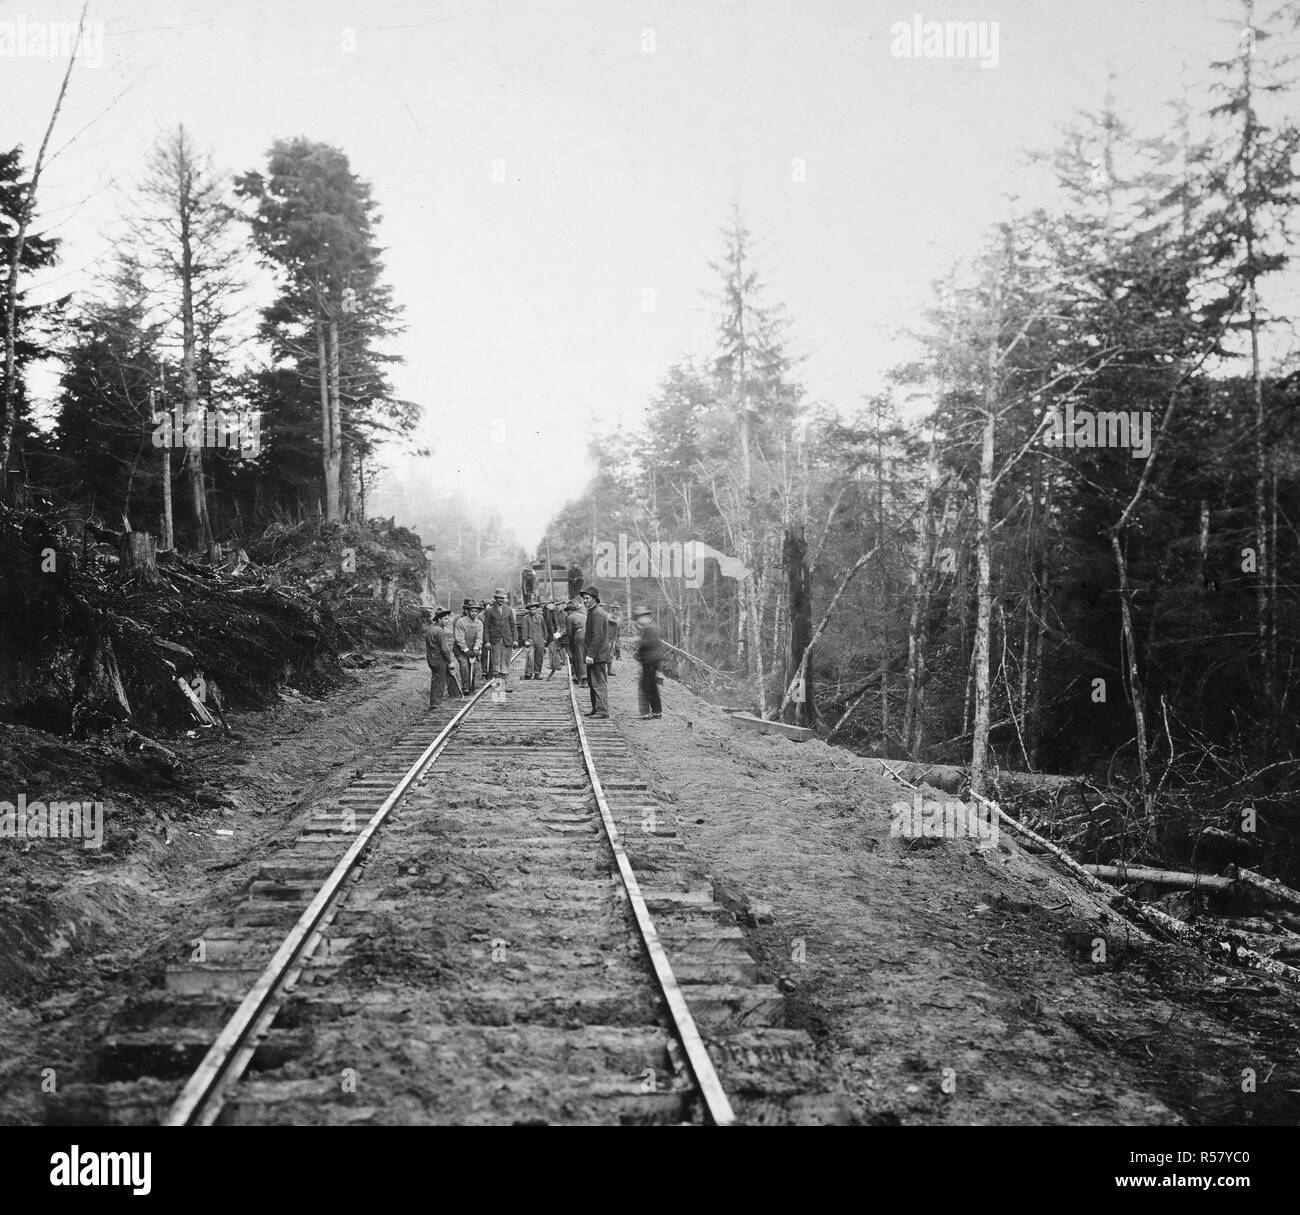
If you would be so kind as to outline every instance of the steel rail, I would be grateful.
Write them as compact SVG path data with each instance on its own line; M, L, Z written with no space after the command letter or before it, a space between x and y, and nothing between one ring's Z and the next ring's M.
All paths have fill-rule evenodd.
M614 853L623 885L633 910L637 926L697 1087L703 1100L707 1117L715 1125L734 1125L735 1114L677 981L627 855L623 847L598 775L576 699L576 686L570 674L569 694L584 762L608 840Z
M277 1001L300 972L345 896L344 884L377 831L397 803L437 757L454 730L494 684L489 679L449 721L391 791L334 868L223 1029L171 1107L161 1125L212 1125L224 1101L225 1090L239 1079L255 1051L259 1036L267 1031L279 1008ZM511 666L523 651L521 647L511 657Z

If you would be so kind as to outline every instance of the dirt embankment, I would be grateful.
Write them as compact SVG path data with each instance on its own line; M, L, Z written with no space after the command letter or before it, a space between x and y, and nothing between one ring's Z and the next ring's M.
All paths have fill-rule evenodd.
M296 819L341 790L359 768L363 770L426 710L427 673L419 656L385 652L370 668L347 675L333 696L318 698L291 688L278 695L272 708L232 714L233 738L202 730L172 741L165 760L153 751L132 754L103 740L73 743L21 727L0 725L0 801L14 801L18 789L31 798L100 799L106 804L103 846L87 850L78 839L0 840L0 1122L10 1125L42 1120L42 1086L92 1079L93 1047L127 996L161 984L165 962L185 957L187 944L251 883L263 858Z
M634 663L625 663L610 684L622 727L686 821L686 843L704 858L720 888L736 899L757 958L790 987L795 1021L813 1033L840 1072L865 1121L884 1123L1286 1124L1300 1120L1300 1072L1293 1040L1297 993L1245 972L1226 970L1180 948L1150 943L1073 882L1002 834L995 847L972 840L903 839L891 836L891 806L910 797L872 762L823 743L739 733L720 710L670 682L662 721L636 718Z

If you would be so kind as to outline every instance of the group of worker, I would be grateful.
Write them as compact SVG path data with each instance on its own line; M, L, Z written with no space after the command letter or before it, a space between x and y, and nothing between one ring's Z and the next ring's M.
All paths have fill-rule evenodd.
M598 587L586 585L566 601L529 599L522 616L517 618L504 588L495 588L492 604L465 598L460 615L448 623L452 608L435 609L425 635L426 659L431 672L430 709L439 707L449 693L467 697L476 690L481 670L486 678L496 680L504 693L514 694L509 675L514 648L525 648L524 680L542 680L544 666L549 666L548 680L563 668L566 655L573 682L589 690L591 709L586 715L597 719L608 718L608 680L621 653L621 621L618 605L603 606ZM632 615L639 633L633 655L642 667L638 690L642 719L662 717L659 668L664 656L664 646L649 609L637 606Z

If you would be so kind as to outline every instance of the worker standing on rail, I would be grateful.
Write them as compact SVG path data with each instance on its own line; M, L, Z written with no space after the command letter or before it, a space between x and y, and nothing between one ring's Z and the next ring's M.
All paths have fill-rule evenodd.
M545 605L543 612L547 638L547 650L549 658L549 672L547 678L553 678L555 674L562 666L562 661L560 649L564 632L565 619L556 601L552 600Z
M565 642L571 665L572 680L580 686L586 686L585 644L586 612L580 599L575 597L566 605Z
M431 672L429 703L430 709L439 708L446 695L448 672L454 660L451 635L442 622L453 613L450 608L436 610L433 615L433 622L425 632L426 660Z
M453 623L453 646L463 694L468 696L474 689L476 682L476 674L483 629L478 617L478 605L467 597L463 602L462 613Z
M524 679L541 680L542 671L547 639L545 623L540 611L541 604L535 600L526 604L526 615L520 623L521 639L526 649Z
M643 606L634 608L634 621L640 631L633 655L641 665L641 672L638 688L638 700L642 719L662 718L662 707L659 689L659 668L665 653L660 631L654 623L649 609Z
M585 648L585 659L592 709L588 716L598 719L608 718L607 684L609 663L612 655L612 635L609 615L601 604L599 590L594 585L583 588L581 595L586 605Z
M491 656L491 677L500 679L504 690L509 693L515 692L508 684L511 652L517 641L517 626L513 610L508 603L506 589L498 587L494 591L494 603L487 610L484 623Z

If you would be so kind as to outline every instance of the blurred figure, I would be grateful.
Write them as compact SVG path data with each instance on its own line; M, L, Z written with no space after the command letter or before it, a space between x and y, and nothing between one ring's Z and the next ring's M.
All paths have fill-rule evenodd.
M599 590L594 586L583 587L581 595L586 607L585 646L585 662L592 709L588 716L597 719L608 718L607 683L609 664L612 652L612 641L609 615L601 604Z
M611 603L607 609L610 621L611 637L611 654L608 672L609 676L613 677L615 666L615 661L621 658L621 607L616 603Z
M433 614L433 622L425 632L426 650L426 660L431 672L430 693L430 709L438 708L447 694L448 672L454 660L451 637L443 622L453 612L449 609L437 609Z
M577 563L573 561L567 571L568 590L571 599L577 599L583 587L583 574Z
M585 645L586 612L580 599L576 597L569 602L566 609L565 642L571 664L572 678L579 686L586 686Z
M536 577L535 573L531 567L526 566L523 570L521 581L521 588L525 605L532 601L536 588Z
M565 623L564 616L556 602L553 600L547 603L543 611L547 635L547 650L549 658L549 672L547 678L553 678L555 674L562 666L561 648Z
M541 604L535 600L526 604L526 614L520 623L521 639L526 650L524 679L538 680L542 678L542 670L545 653L547 637L545 623L540 611Z
M664 656L664 648L660 632L647 607L639 606L634 609L634 621L640 632L633 656L642 665L638 689L638 699L642 719L659 718L663 715L659 687L659 668Z
M453 647L459 673L462 693L467 696L475 689L479 654L482 640L482 625L478 618L479 607L472 599L463 600L462 613L453 623Z

